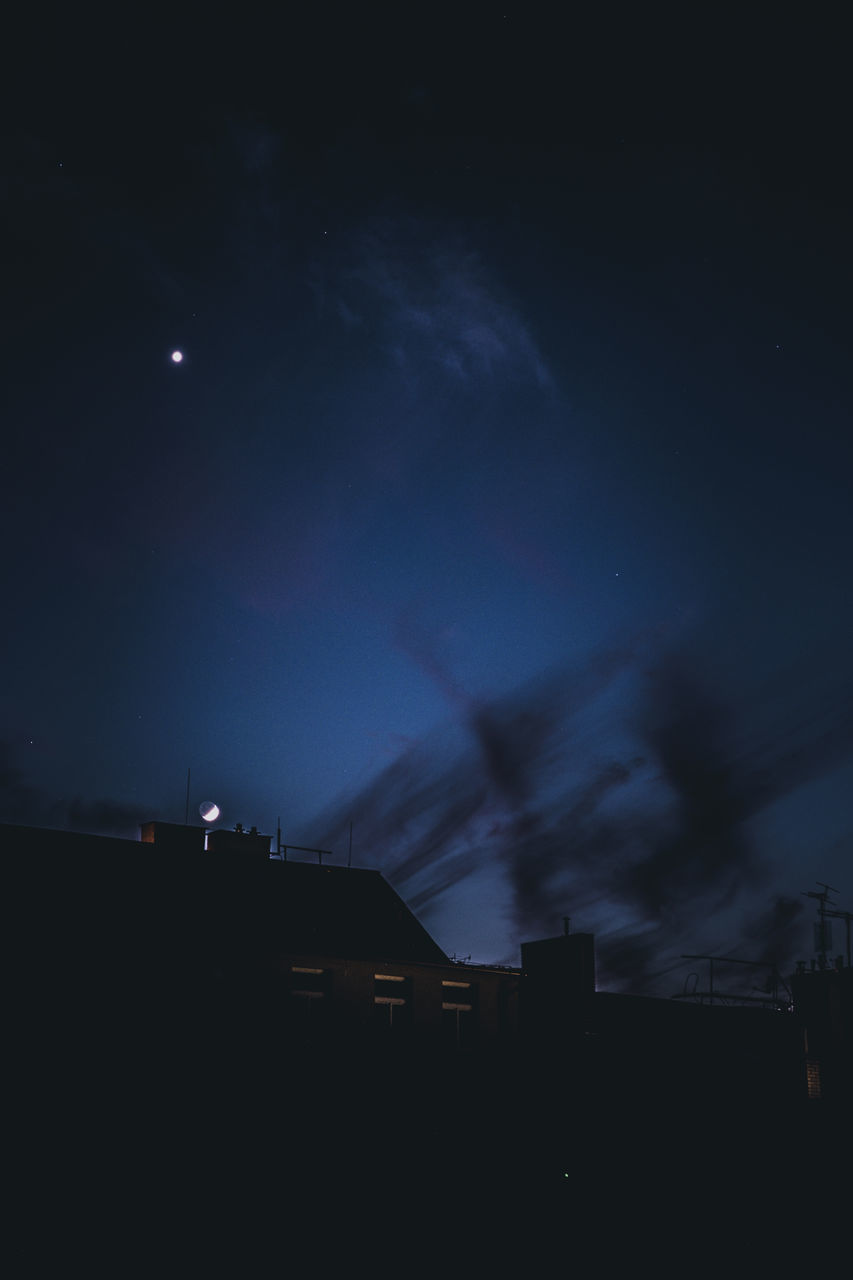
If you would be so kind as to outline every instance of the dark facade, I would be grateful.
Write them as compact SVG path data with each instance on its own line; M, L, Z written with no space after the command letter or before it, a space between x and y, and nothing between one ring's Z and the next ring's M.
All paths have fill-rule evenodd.
M66 1259L72 1234L101 1239L109 1226L114 1260L131 1260L141 1240L157 1239L158 1258L168 1257L175 1231L191 1227L189 1263L232 1222L240 1221L238 1250L259 1235L275 1250L341 1240L346 1252L385 1251L394 1239L407 1266L426 1240L454 1259L460 1222L475 1261L520 1239L527 1267L537 1241L549 1243L542 1265L552 1265L555 1248L585 1241L606 1261L615 1229L635 1253L652 1256L678 1220L715 1231L764 1194L763 1221L790 1190L814 1184L814 1171L829 1170L838 1144L835 1117L849 1054L849 974L803 974L802 1017L768 1010L707 1007L595 991L593 938L579 933L525 943L519 968L461 965L448 958L378 872L271 859L268 840L251 831L227 833L206 850L203 829L155 822L136 841L0 826L1 865L12 958L10 1036L17 1072L9 1088L23 1137L11 1160L28 1204L26 1251L51 1234ZM807 1071L821 1066L822 1102L808 1102ZM209 1213L199 1226L191 1216L198 1203Z
M638 1124L732 1125L737 1117L764 1115L769 1131L817 1098L836 1106L850 1096L850 971L806 974L795 988L795 1014L752 1008L709 1007L595 991L593 937L580 933L524 943L519 968L458 964L446 956L379 872L269 858L269 839L254 831L225 832L207 843L203 829L154 822L143 827L141 842L16 827L0 827L8 903L14 903L14 955L28 1078L55 1095L58 1066L62 1087L106 1097L143 1115L172 1093L182 1076L215 1118L214 1131L244 1124L284 1126L309 1162L340 1140L349 1160L373 1144L420 1143L424 1151L462 1150L488 1170L532 1158L535 1169L553 1172L571 1150L591 1157L603 1135Z
M74 970L84 969L78 1006L81 1016L102 991L100 1016L121 1018L131 1001L148 1014L197 1019L215 1039L229 1042L232 1023L244 1043L257 1042L289 1063L346 1049L348 1054L409 1053L420 1061L439 1055L537 1064L537 1071L577 1074L588 1097L691 1096L703 1105L721 1100L843 1098L851 1072L851 969L803 973L794 982L794 1016L764 1009L706 1007L595 991L593 936L579 933L524 943L518 969L452 962L378 871L270 858L270 839L253 830L209 832L197 827L157 822L143 824L140 842L20 827L0 827L6 876L22 927L17 955L36 980L50 974L49 993L59 996ZM59 1022L68 1018L60 999Z

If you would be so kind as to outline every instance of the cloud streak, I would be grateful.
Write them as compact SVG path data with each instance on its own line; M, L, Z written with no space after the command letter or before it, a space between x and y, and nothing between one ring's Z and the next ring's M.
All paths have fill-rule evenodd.
M503 877L512 907L507 931L513 942L558 932L562 914L597 934L602 980L621 988L649 991L678 964L680 952L711 948L789 964L794 958L801 902L774 875L750 828L753 818L818 775L831 770L853 754L853 699L841 703L828 692L813 700L811 715L788 714L771 734L755 727L777 708L772 687L757 691L749 703L735 707L695 675L687 652L649 656L631 647L595 657L583 670L557 671L494 701L468 698L451 680L432 651L421 652L419 665L443 685L455 714L454 729L435 734L401 756L365 789L320 819L325 847L340 846L352 818L360 847L427 919L439 921L442 903L463 878L489 867ZM512 960L509 954L479 958Z

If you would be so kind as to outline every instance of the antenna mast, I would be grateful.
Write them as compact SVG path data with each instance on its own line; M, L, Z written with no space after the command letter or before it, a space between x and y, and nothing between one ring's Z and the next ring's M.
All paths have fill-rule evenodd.
M818 963L820 968L827 968L827 951L831 949L831 926L827 924L827 918L836 918L844 920L846 933L846 967L851 968L851 921L853 921L853 913L837 910L837 904L829 901L829 895L840 892L826 883L817 881L822 891L818 893L811 891L803 891L803 895L818 900L819 925L817 929L819 945L816 949L818 953Z

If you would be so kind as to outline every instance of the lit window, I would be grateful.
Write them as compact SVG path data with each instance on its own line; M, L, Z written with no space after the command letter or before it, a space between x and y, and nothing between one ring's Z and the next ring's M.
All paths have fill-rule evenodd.
M302 1034L313 1035L325 1020L327 1015L326 1007L331 993L331 971L320 968L293 965L290 972L289 995L290 1022L297 1028L301 1028Z
M455 1049L469 1048L473 1041L475 1029L476 988L469 982L450 980L442 980L442 1033L445 1044Z
M821 1099L821 1081L820 1064L818 1060L809 1057L806 1064L807 1084L807 1095L809 1099Z
M410 980L400 975L374 974L374 1023L379 1031L397 1034L409 1028L411 1016L411 987Z

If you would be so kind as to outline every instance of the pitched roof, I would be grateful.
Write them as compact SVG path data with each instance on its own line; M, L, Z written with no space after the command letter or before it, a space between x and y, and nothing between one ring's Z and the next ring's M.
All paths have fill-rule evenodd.
M214 928L241 932L256 945L260 943L293 952L312 953L347 958L447 963L449 959L379 871L287 861L241 858L240 854L207 854L204 858L203 889L207 919Z
M288 861L230 851L190 851L118 838L0 824L1 873L12 902L17 898L22 927L76 939L87 933L111 938L109 945L144 949L153 955L162 946L175 945L182 934L187 944L231 951L243 949L320 954L342 958L447 963L449 959L379 871Z

